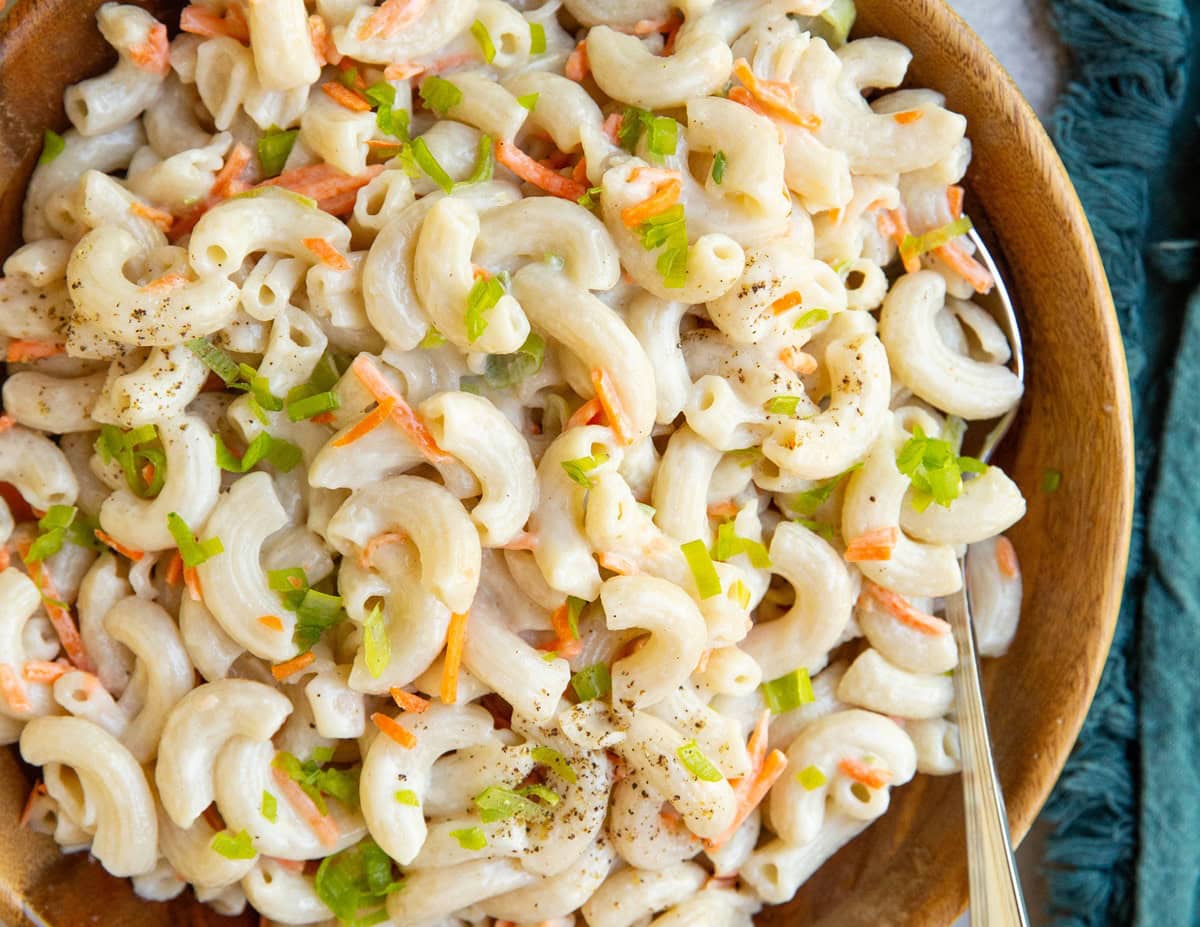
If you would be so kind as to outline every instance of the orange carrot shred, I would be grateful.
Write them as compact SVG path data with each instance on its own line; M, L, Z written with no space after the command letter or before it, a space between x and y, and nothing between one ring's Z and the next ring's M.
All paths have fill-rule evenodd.
M208 8L192 4L182 10L180 20L180 31L207 37L222 36L233 38L244 44L249 43L249 33L247 24L236 6L231 5L222 17Z
M387 398L393 398L394 404L391 413L391 421L400 428L430 462L445 462L455 459L438 447L435 440L425 424L399 393L384 377L366 354L359 354L351 365L351 369L368 392L380 403Z
M188 278L182 274L178 273L169 273L152 280L140 288L142 292L149 293L163 293L169 291L185 284L188 282Z
M357 112L369 112L372 108L371 103L360 93L338 82L327 82L320 85L323 92L335 102L349 110Z
M549 170L521 150L511 141L504 139L497 139L494 144L494 159L523 180L555 196L576 201L586 193L585 185Z
M882 211L877 222L880 232L894 241L897 246L906 272L915 273L921 269L920 256L904 249L904 240L911 234L903 207L893 210Z
M139 201L133 201L129 208L131 213L153 223L165 232L169 232L176 218L170 212L150 206Z
M429 700L398 687L393 687L388 691L398 707L407 712L419 714L428 710L430 704Z
M31 340L14 339L8 343L6 354L6 361L10 363L23 363L47 358L65 353L65 345Z
M565 602L552 613L551 619L552 627L556 635L554 645L551 649L567 660L578 655L582 650L582 643L572 631L569 622L569 604Z
M10 416L6 414L0 414L0 434L10 429L16 425L16 421Z
M565 424L564 430L574 427L590 425L600 420L604 413L603 407L599 398L592 398L574 411Z
M39 796L47 794L47 789L43 781L38 781L31 789L19 819L18 826L23 828L27 826L31 818L35 802Z
M871 601L887 612L903 624L928 635L936 635L949 634L952 630L946 621L916 609L906 598L871 581L864 579L863 587L859 602Z
M183 562L181 554L176 550L172 556L168 564L165 576L165 580L168 584L173 586L178 584L182 576L183 568Z
M273 665L271 669L272 675L278 680L283 680L303 670L315 661L315 656L311 651L307 651L285 662Z
M29 576L41 594L43 606L65 652L73 665L80 669L93 673L95 668L86 651L78 629L68 607L61 601L61 597L49 572L41 561L36 561L27 565ZM19 552L23 560L27 557L31 541L25 541L20 546Z
M319 64L323 66L327 64L336 63L341 57L331 39L327 25L323 17L318 14L313 14L308 17L308 30L311 44Z
M601 366L591 369L591 381L596 394L604 410L609 425L620 443L626 446L631 445L633 438L633 427L625 411L613 381L606 369Z
M361 566L365 569L371 567L375 551L380 547L393 543L397 543L408 539L408 535L403 532L384 532L371 538L361 551L358 558Z
M342 447L355 442L371 432L389 418L395 405L395 400L391 397L387 397L368 413L345 434L332 442L333 447Z
M952 241L935 249L933 253L969 284L977 293L984 294L990 291L995 284L990 272L979 262L957 241Z
M737 831L756 807L760 804L776 781L782 776L787 764L786 754L779 750L772 750L761 762L751 775L739 780L735 788L737 799L737 812L728 828L721 834L705 842L706 849L713 850L725 844Z
M149 31L145 41L131 46L128 51L130 59L139 69L164 77L170 69L167 31L165 25L157 22Z
M789 345L779 352L779 358L781 362L795 373L805 376L815 372L819 368L815 357L808 353Z
M469 612L453 613L448 627L443 671L440 688L440 699L445 704L454 704L457 699L457 680L466 634L466 628Z
M1000 574L1010 579L1016 577L1019 572L1019 566L1014 544L1005 536L1001 535L996 539L995 555Z
M615 144L618 142L618 135L623 119L622 114L614 112L609 114L605 119L602 128L605 135Z
M893 777L891 772L885 769L873 768L862 762L851 758L842 758L838 764L838 769L849 778L870 788L879 789L887 785Z
M779 315L801 304L803 300L800 291L792 291L785 294L772 302L770 306L770 311L775 315Z
M637 564L627 557L611 552L598 552L596 556L597 561L601 567L619 575L638 575L641 571Z
M22 685L17 675L9 664L0 664L0 693L11 710L22 713L30 711L32 706Z
M336 215L340 212L333 207L340 204L346 196L350 196L349 205L353 207L353 194L385 169L383 164L369 165L362 174L350 175L329 164L319 163L288 170L276 177L262 182L257 187L277 186L317 201L319 208Z
M667 211L678 201L682 186L681 181L677 179L671 179L660 185L652 196L621 210L621 218L624 225L629 228L636 228L646 221Z
M388 80L406 80L418 76L426 70L425 66L410 62L401 62L387 65L384 71L384 77Z
M119 542L108 534L100 529L95 529L94 534L97 539L118 553L135 562L140 561L145 555L143 551L129 547Z
M351 268L348 260L331 244L327 240L317 237L312 237L301 240L305 247L319 258L321 263L337 271L347 271Z
M22 668L22 677L27 681L33 683L52 683L66 673L71 668L68 664L60 660L52 661L28 660Z
M280 632L284 629L282 620L277 615L263 615L257 619L259 623L271 630Z
M582 82L587 76L590 70L590 64L587 51L586 39L579 41L567 59L564 66L564 76L575 82Z
M745 59L740 58L734 63L733 73L744 86L749 95L755 100L767 115L810 130L818 128L821 124L820 118L814 114L802 113L796 109L793 98L794 87L786 82L767 81L759 79L753 72ZM734 98L731 92L730 99Z
M501 549L519 551L532 551L537 549L538 545L538 539L537 535L523 530L510 540L501 546Z
M183 569L183 578L190 597L194 601L202 601L203 597L202 585L195 567L190 567L185 565Z
M715 518L732 519L738 514L739 509L736 503L731 499L721 502L712 504L707 507L707 513L710 518Z
M227 155L224 165L215 177L214 182L210 190L210 196L219 198L223 198L237 192L241 192L244 188L241 184L240 177L250 163L251 159L251 150L239 141Z
M895 122L902 125L906 125L914 123L922 119L924 115L924 111L920 110L909 110L894 114L893 118Z
M328 425L333 423L335 419L332 412L326 411L312 417L310 420L315 423L323 425Z
M844 554L844 559L848 562L868 562L890 560L893 551L899 540L899 529L893 526L869 531L849 541Z
M413 749L417 742L415 737L409 730L392 718L381 712L376 712L371 715L371 719L382 733L405 749Z
M947 187L947 200L950 211L953 218L961 218L964 204L964 191L963 187L956 185L951 185Z
M358 40L367 41L378 37L389 38L420 19L428 7L431 0L385 0L364 21L358 32Z
M293 808L307 823L324 847L330 848L336 845L339 834L337 824L330 815L322 814L311 798L282 770L272 766L271 772L275 783L280 792Z

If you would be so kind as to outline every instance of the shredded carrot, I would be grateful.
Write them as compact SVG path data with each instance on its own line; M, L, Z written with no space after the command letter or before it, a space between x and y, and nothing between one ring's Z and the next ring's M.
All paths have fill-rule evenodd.
M139 289L145 293L164 293L174 289L187 283L188 279L185 275L178 273L169 273L152 280Z
M787 82L768 81L759 79L753 72L745 58L740 58L733 64L733 73L744 86L749 95L760 105L767 115L810 130L818 128L821 124L820 118L815 114L803 113L796 108L793 97L795 88ZM730 98L734 99L731 91Z
M349 110L357 112L369 112L372 108L371 103L360 93L337 82L327 82L320 85L323 92L335 102Z
M555 196L576 201L586 193L585 185L547 169L521 150L511 141L500 138L494 142L494 159L522 179Z
M909 110L894 114L893 118L895 122L902 125L906 125L914 123L922 119L924 115L924 111L920 110Z
M341 57L331 39L328 27L323 17L318 14L313 14L308 17L308 29L310 40L316 57L320 65L337 63Z
M622 555L611 552L597 552L596 557L597 561L601 567L614 573L627 576L640 574L641 570L632 560Z
M153 223L165 232L169 232L176 218L169 212L138 201L132 201L129 207L131 213Z
M858 760L850 758L842 758L838 764L838 770L849 778L870 788L879 789L887 785L893 777L891 772L885 769L873 768Z
M951 215L956 219L961 217L963 212L964 198L964 191L963 187L956 185L951 185L947 187L947 200Z
M582 651L582 642L572 632L569 621L569 604L565 602L552 612L551 621L556 637L552 647L546 648L554 651L565 659L572 659Z
M798 291L792 291L785 294L772 302L769 308L773 315L779 315L801 304L803 300L801 293Z
M305 861L299 860L289 860L276 857L268 857L264 856L265 859L269 860L284 869L296 873L303 873L305 869Z
M222 198L244 190L240 177L251 161L251 150L242 143L238 142L228 154L223 166L214 179L210 192L211 197Z
M707 513L710 518L715 518L732 519L738 514L739 509L736 503L731 499L718 503L712 504L707 507Z
M633 427L625 411L613 381L606 369L602 367L596 367L591 370L591 381L597 397L603 407L608 424L621 444L627 446L631 444L633 439Z
M393 398L394 404L391 413L392 422L399 427L430 462L445 462L455 459L438 447L427 426L393 386L384 377L366 354L359 354L351 365L351 369L362 384L378 403L382 403L387 398Z
M148 485L152 484L156 473L156 469L153 463L147 462L142 468L141 472L144 482Z
M8 546L0 546L0 573L7 569L8 569L11 564L11 555L7 547Z
M346 258L327 240L317 237L312 237L301 240L305 247L319 258L321 263L337 271L347 271L351 268Z
M358 31L358 39L365 42L378 37L389 38L420 19L430 4L430 0L384 0L384 2L367 17Z
M935 249L934 254L969 284L979 294L989 293L995 284L990 272L967 251L959 241L952 241Z
M590 70L590 64L587 51L586 38L578 43L567 59L564 66L564 76L575 82L582 82L587 76Z
M642 179L649 180L657 184L673 180L680 180L682 175L677 171L672 169L655 167L638 166L629 172L628 181L632 182Z
M1010 579L1016 577L1019 572L1019 565L1015 549L1011 541L1006 536L1002 535L996 538L995 554L997 565L1001 574Z
M454 704L457 699L457 680L466 634L466 628L469 612L453 613L448 627L445 652L445 659L439 694L443 704Z
M532 551L537 549L538 545L538 537L533 533L522 531L505 544L501 545L501 549L519 551Z
M603 416L604 410L599 398L592 398L574 411L565 424L564 430L576 427L589 425L598 422Z
M52 683L63 675L70 669L69 665L62 661L51 661L29 660L22 666L22 677L27 681L33 683Z
M621 218L624 225L629 228L636 228L646 221L667 211L678 201L682 186L681 181L677 179L672 179L660 185L651 196L640 202L625 208L621 212Z
M848 562L884 561L890 560L895 547L899 541L899 529L893 526L869 531L848 542L843 558Z
M22 713L30 711L32 706L22 685L17 675L9 664L0 664L0 693L11 710Z
M378 427L391 416L396 401L391 397L386 397L375 408L361 419L346 433L332 442L333 447L341 447L354 443Z
M185 565L183 569L183 578L190 597L194 601L202 601L203 597L202 585L195 567L190 567Z
M381 732L405 749L413 749L417 743L415 736L402 725L392 718L381 712L376 712L371 715L371 719Z
M714 850L725 844L737 831L756 807L760 804L776 781L782 776L787 764L786 754L779 750L774 750L765 756L752 775L738 781L735 787L735 794L737 798L737 811L729 827L722 834L704 842L707 849Z
M668 15L654 19L645 19L637 21L631 29L623 29L617 30L640 36L646 36L658 33L665 33L677 28L682 19L676 11L672 11Z
M97 539L118 553L135 562L140 561L145 555L143 551L129 547L121 543L100 529L95 529L94 534Z
M32 788L28 796L18 822L18 826L23 828L27 826L31 817L35 802L38 797L47 794L47 789L43 781L38 781Z
M283 631L283 624L281 619L275 615L263 615L257 619L259 623L271 630L279 632Z
M782 363L794 372L800 375L805 376L815 372L818 367L817 359L812 355L789 345L779 352L779 358Z
M764 710L760 715L759 719L747 741L747 748L752 770L760 767L764 761L767 754L769 741L769 729L771 714L769 710Z
M557 171L571 163L573 157L570 153L558 151L547 157L536 161L548 170Z
M479 266L473 266L473 279L478 280L486 280L491 279L492 275L487 269Z
M42 562L36 561L26 565L31 580L39 590L46 613L71 663L78 668L92 673L95 667L85 650L78 628L68 608L63 602L51 575ZM25 541L20 546L19 552L23 560L27 557L31 541Z
M162 77L168 73L170 67L167 31L164 24L158 22L149 30L146 41L129 46L129 59L140 69Z
M168 564L165 576L165 580L168 584L173 586L178 584L182 576L183 568L183 561L181 555L177 549L172 556Z
M239 8L231 3L222 17L208 8L193 4L182 9L180 20L180 31L207 37L222 36L233 38L244 44L249 43L249 33L248 26Z
M65 345L40 341L16 339L9 342L6 354L6 361L10 363L23 363L47 358L65 353Z
M401 62L387 65L384 71L384 76L386 80L406 80L418 76L426 70L424 65L411 62Z
M382 546L407 540L409 536L403 532L384 532L371 538L361 551L358 560L364 569L370 567L376 550Z
M202 816L206 824L214 831L220 831L225 829L225 822L214 802L206 807L201 816Z
M307 651L285 662L273 665L271 669L272 675L278 680L283 680L303 670L315 661L315 656L311 651Z
M277 186L316 200L320 209L335 214L339 213L330 206L348 194L356 194L359 189L384 170L384 164L370 165L362 174L350 175L324 162L288 170L276 177L260 183L256 187Z
M306 822L324 847L331 848L337 844L339 833L337 825L331 816L322 814L311 798L283 770L272 766L271 772L277 788L293 808Z
M323 425L328 425L334 423L334 416L332 412L326 411L314 416L309 420L315 423Z
M399 708L407 712L418 714L427 711L430 704L429 700L398 687L391 687L389 693Z
M903 246L906 238L910 233L906 215L902 206L894 210L881 211L877 220L877 225L881 234L892 239L897 246L906 272L915 273L921 269L920 256L907 250Z
M0 414L0 434L10 429L16 425L15 420L10 416L6 414Z
M619 134L618 134L623 121L623 114L614 112L609 114L605 119L602 128L602 130L609 140L615 144L618 142Z
M906 598L869 580L864 580L860 601L871 601L890 614L903 624L928 635L942 635L951 633L951 627L946 621L916 609Z

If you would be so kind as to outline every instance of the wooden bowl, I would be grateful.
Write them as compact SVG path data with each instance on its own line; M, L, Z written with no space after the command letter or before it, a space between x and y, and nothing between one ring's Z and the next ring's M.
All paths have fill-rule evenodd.
M913 49L911 83L943 91L951 108L966 115L975 152L968 181L970 211L1004 261L1009 287L1022 314L1029 376L1020 418L1001 459L1030 501L1028 516L1011 531L1026 577L1024 612L1016 642L1007 657L987 663L985 673L995 751L1015 838L1023 837L1057 777L1079 730L1099 678L1115 623L1131 525L1133 462L1129 389L1116 319L1100 260L1081 207L1057 155L1031 109L988 50L942 0L860 0L859 34L893 37ZM959 780L922 776L894 793L890 812L819 871L789 905L763 912L760 924L944 927L952 922L966 904L967 881ZM64 86L105 69L111 58L93 23L100 0L17 0L0 27L0 247L6 255L19 243L20 203L46 127L65 126L61 100ZM52 841L16 827L30 782L14 751L0 751L0 919L11 925L150 927L230 923L185 898L166 904L145 903L83 855L61 857ZM1051 495L1038 489L1046 468L1063 472L1062 489ZM146 5L171 23L180 5L154 0ZM257 923L249 913L237 923Z

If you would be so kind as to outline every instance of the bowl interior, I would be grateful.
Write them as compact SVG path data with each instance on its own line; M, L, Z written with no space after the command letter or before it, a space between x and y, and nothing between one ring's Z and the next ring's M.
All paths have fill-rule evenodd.
M1021 560L1025 584L1024 614L1011 653L984 666L997 761L1015 838L1023 835L1044 801L1080 728L1107 653L1118 604L1131 522L1132 446L1128 386L1117 326L1101 265L1077 198L1041 125L989 52L942 0L860 0L859 34L894 37L914 51L909 83L943 91L951 108L966 115L975 152L968 180L968 209L1006 265L1010 290L1022 316L1029 374L1027 392L1017 424L999 458L1029 499L1029 515L1010 532ZM966 868L959 780L922 776L893 794L891 811L818 872L790 904L762 912L760 924L946 926L962 910L966 899ZM17 0L0 25L0 254L18 245L23 189L39 150L43 128L65 126L60 93L66 85L102 70L110 57L93 24L99 0ZM6 923L69 927L93 923L119 927L235 923L183 899L149 905L82 855L61 857L51 841L16 827L30 781L12 750L0 752L0 913ZM1050 495L1038 489L1043 471L1052 468L1064 473L1060 491ZM144 4L171 22L181 4L156 1ZM256 923L248 913L237 923Z

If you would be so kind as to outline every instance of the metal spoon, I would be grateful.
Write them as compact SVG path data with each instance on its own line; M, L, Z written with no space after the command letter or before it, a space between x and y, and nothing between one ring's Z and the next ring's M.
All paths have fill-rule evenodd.
M959 563L964 575L963 589L945 599L945 613L956 640L959 662L954 674L957 718L960 736L972 927L1028 927L1029 923L1010 837L1005 804L995 768L979 674L979 667L969 610L964 557ZM992 292L975 301L990 312L1004 331L1012 349L1012 370L1024 382L1024 365L1018 321L998 267L978 234L972 230L969 236L996 283ZM1011 426L1016 411L1014 407L985 433L975 455L986 462Z

